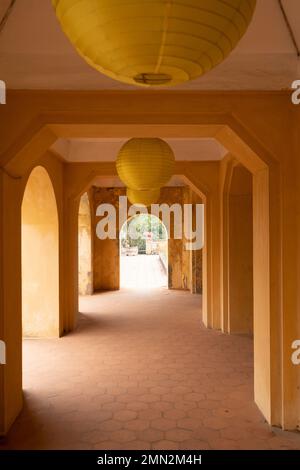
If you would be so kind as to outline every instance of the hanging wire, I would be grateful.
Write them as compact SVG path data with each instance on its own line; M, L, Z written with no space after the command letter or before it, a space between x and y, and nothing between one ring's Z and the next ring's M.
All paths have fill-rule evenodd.
M278 0L279 5L285 22L296 51L297 52L297 56L300 57L300 51L295 35L292 27L290 22L283 4L282 0Z
M16 0L11 0L10 3L7 8L3 16L0 21L0 33L1 33L5 26L11 13L12 13L14 7L16 3Z

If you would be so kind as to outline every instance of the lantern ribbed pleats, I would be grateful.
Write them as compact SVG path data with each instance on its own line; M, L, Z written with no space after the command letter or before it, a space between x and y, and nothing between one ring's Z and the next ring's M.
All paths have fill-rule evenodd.
M175 158L172 150L168 144L162 140L157 138L133 138L123 145L117 157L116 166L119 177L128 189L127 195L130 201L134 204L143 204L147 206L152 203L156 202L159 197L160 190L169 180L173 174Z
M254 13L257 0L51 0L63 30L79 53L93 67L112 78L131 84L146 86L165 85L175 85L202 75L224 60L237 44L246 31Z

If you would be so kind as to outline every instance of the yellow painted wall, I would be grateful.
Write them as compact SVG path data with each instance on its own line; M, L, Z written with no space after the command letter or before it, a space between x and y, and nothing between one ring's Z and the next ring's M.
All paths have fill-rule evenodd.
M93 294L93 279L92 256L92 230L91 211L88 193L84 193L81 197L79 206L78 221L78 287L79 295L85 296Z
M118 290L120 286L119 237L118 235L120 228L118 222L119 218L118 213L119 196L124 196L126 193L126 189L122 188L99 188L93 187L92 191L93 205L95 213L97 209L98 205L106 203L112 204L116 208L117 214L117 220L116 218L117 228L116 239L110 239L100 240L96 235L96 226L100 219L99 217L95 217L94 225L92 229L93 237L94 256L93 258L94 280L94 291L113 290Z
M191 270L190 260L186 256L186 252L184 246L184 240L175 239L174 234L174 219L171 215L170 225L170 229L168 247L168 285L170 289L189 290ZM176 188L168 187L161 188L160 198L158 202L160 204L167 204L171 207L175 203L180 204L183 212L182 204L184 203L185 194L189 191L187 187L180 187Z
M252 176L243 166L236 166L233 171L229 197L229 272L229 284L228 311L230 312L229 321L229 333L253 334L253 215L252 192Z
M198 294L203 294L203 249L198 249L190 252L191 261L192 267L192 273L191 292ZM203 204L202 199L195 192L190 190L191 192L191 201L193 204L193 230L197 229L196 228L195 222L196 212L196 204Z
M60 238L59 242L60 262L59 268L60 272L60 284L59 301L60 305L59 328L59 333L62 334L64 326L63 309L64 288L62 275L63 269L62 257L63 239L63 192L62 188L63 176L63 166L60 160L47 151L36 160L35 165L30 161L25 172L22 177L14 178L5 171L0 171L0 210L1 224L0 237L3 243L0 247L0 336L6 343L7 363L5 367L0 366L0 435L4 433L11 425L20 411L23 403L22 390L22 300L21 269L21 206L26 185L29 177L34 167L40 165L46 168L52 183L56 198L58 214L60 223L59 228Z
M299 156L300 152L299 131L300 116L298 108L292 105L289 92L271 93L255 92L231 93L159 91L125 92L34 92L8 91L7 104L1 110L0 162L1 166L0 191L1 224L0 267L0 334L7 344L8 366L0 367L0 431L5 433L21 408L21 297L20 292L21 262L21 205L23 185L28 173L39 161L58 137L124 137L133 136L215 138L226 147L233 158L244 165L253 174L253 200L254 344L255 400L265 417L270 423L294 430L300 422L299 391L299 368L291 364L291 343L299 333L299 280L300 264L298 227L300 200L299 177ZM203 268L208 274L203 278L204 300L204 322L209 327L222 328L228 315L224 301L224 293L226 289L224 265L228 264L226 253L226 222L223 217L227 202L223 199L224 179L228 167L216 162L176 162L176 174L185 175L192 189L199 192L206 204L206 248L203 252ZM77 232L79 198L97 175L113 175L111 164L59 164L47 158L48 166L56 176L51 176L56 193L60 220L61 281L60 285L61 331L69 332L76 324L78 291ZM63 194L60 188L63 174Z
M51 181L44 167L38 166L32 172L27 183L22 204L22 314L23 336L28 337L55 337L59 335L59 234L58 217L55 196Z

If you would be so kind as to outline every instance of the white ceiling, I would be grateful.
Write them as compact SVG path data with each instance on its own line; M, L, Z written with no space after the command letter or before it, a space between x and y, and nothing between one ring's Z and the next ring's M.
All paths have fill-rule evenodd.
M0 34L0 78L6 82L8 88L25 89L128 89L133 88L108 78L93 69L80 58L61 30L51 5L51 0L17 0L14 8L4 28ZM177 88L184 89L228 90L251 89L274 90L288 88L300 72L299 63L294 45L290 36L280 9L278 0L257 0L257 8L250 28L234 52L225 62L203 77L185 84ZM300 0L283 0L284 6L300 48ZM2 16L10 0L0 0L0 19Z
M68 162L95 162L104 161L108 162L115 161L118 153L122 145L129 139L119 138L102 138L100 139L70 139L72 140L61 139L57 140L52 149ZM227 152L225 148L214 139L176 139L163 139L172 147L176 161L218 161L222 159Z
M54 151L67 162L75 162L79 163L86 162L114 162L121 147L128 139L122 138L99 138L95 139L58 139L50 149ZM188 139L172 138L174 139L164 139L171 147L174 153L176 161L219 161L227 154L227 150L214 139L210 138ZM103 176L96 178L93 182L93 186L104 187L124 187L122 181L116 176ZM167 186L177 187L186 186L186 183L182 177L178 175L174 175L168 183Z
M116 176L112 176L110 177L96 177L92 184L94 186L102 188L116 188L125 187L124 183ZM187 185L186 181L184 180L182 176L178 175L174 175L165 186L174 187L183 187Z

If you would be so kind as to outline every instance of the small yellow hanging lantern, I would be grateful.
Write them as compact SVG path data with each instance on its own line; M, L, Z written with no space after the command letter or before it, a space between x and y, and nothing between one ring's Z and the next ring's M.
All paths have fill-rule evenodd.
M117 158L116 165L118 174L121 180L127 187L127 197L132 204L141 204L148 206L156 202L159 198L160 190L169 180L173 174L175 159L173 151L166 142L158 138L133 138L126 142L122 147Z
M209 71L225 59L236 46L246 31L251 21L256 5L256 0L121 0L51 0L63 30L80 55L92 66L103 74L125 83L144 86L175 85L198 77Z

